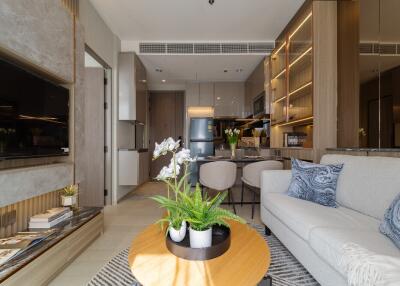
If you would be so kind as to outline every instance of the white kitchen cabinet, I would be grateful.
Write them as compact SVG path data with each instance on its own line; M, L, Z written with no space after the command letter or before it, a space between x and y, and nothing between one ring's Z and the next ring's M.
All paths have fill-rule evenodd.
M214 83L200 83L199 86L199 106L214 106Z
M242 113L244 112L244 83L240 82L219 82L214 84L214 115L217 117L242 117Z
M186 86L186 94L185 92L186 98L186 105L187 107L192 106L199 106L199 94L200 92L198 83L188 83Z
M134 52L124 52L119 54L118 58L119 92L118 91L119 99L119 120L137 121L142 123L146 123L147 115L147 99L148 95L147 88L146 70L140 60Z
M127 150L123 149L118 151L118 184L121 186L136 186L141 184L145 182L149 179L149 151L141 151L125 149Z

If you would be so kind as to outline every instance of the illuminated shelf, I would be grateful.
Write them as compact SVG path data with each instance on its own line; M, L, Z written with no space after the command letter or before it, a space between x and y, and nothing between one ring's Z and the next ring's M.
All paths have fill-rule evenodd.
M304 118L293 120L287 122L281 123L274 124L280 127L287 126L296 126L305 125L309 125L313 123L313 116L309 116Z
M273 80L277 79L283 75L285 75L286 69L285 67L284 69L280 71L277 75L273 76L273 79L271 80Z
M307 59L307 54L311 55L311 53L310 53L312 50L312 46L309 47L309 48L300 55L293 60L289 65L289 68L291 68L295 65L302 62L303 60Z
M284 96L282 97L281 97L273 101L274 105L276 103L278 103L286 99L287 97L288 96Z
M311 81L301 86L289 93L290 102L300 97L307 95L311 95L312 93L312 83Z

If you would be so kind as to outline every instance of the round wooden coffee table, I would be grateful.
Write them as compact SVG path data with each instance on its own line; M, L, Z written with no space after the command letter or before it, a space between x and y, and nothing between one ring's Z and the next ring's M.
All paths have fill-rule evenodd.
M268 269L270 264L270 251L268 246L260 234L257 233L254 229L247 225L234 222L230 222L231 230L231 245L228 251L221 256L207 261L193 261L182 259L170 253L165 244L165 234L161 231L160 226L155 224L148 227L135 238L132 242L128 257L129 265L134 276L143 286L175 285L202 285L200 286L208 285L212 286L227 285L233 286L236 285L256 285L262 280Z

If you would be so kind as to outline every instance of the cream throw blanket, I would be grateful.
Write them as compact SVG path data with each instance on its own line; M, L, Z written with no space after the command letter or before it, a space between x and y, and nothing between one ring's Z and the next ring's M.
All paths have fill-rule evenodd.
M340 267L347 273L348 281L349 286L400 286L400 258L391 256L379 255L364 248L354 243L346 243L343 247L343 255L339 263Z

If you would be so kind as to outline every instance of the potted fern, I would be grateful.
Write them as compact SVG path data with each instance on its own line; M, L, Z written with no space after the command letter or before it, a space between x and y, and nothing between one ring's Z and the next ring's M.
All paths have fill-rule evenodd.
M185 219L190 225L189 229L190 243L190 248L201 248L210 247L212 244L212 227L215 225L222 225L230 228L226 220L234 220L242 223L246 223L242 218L225 209L219 207L229 192L218 193L214 198L207 197L207 195L203 196L199 185L197 184L194 192L190 193L185 192L179 193L182 198L180 206L185 215Z
M71 185L62 189L61 194L61 202L62 206L71 206L76 204L77 202L78 185Z

